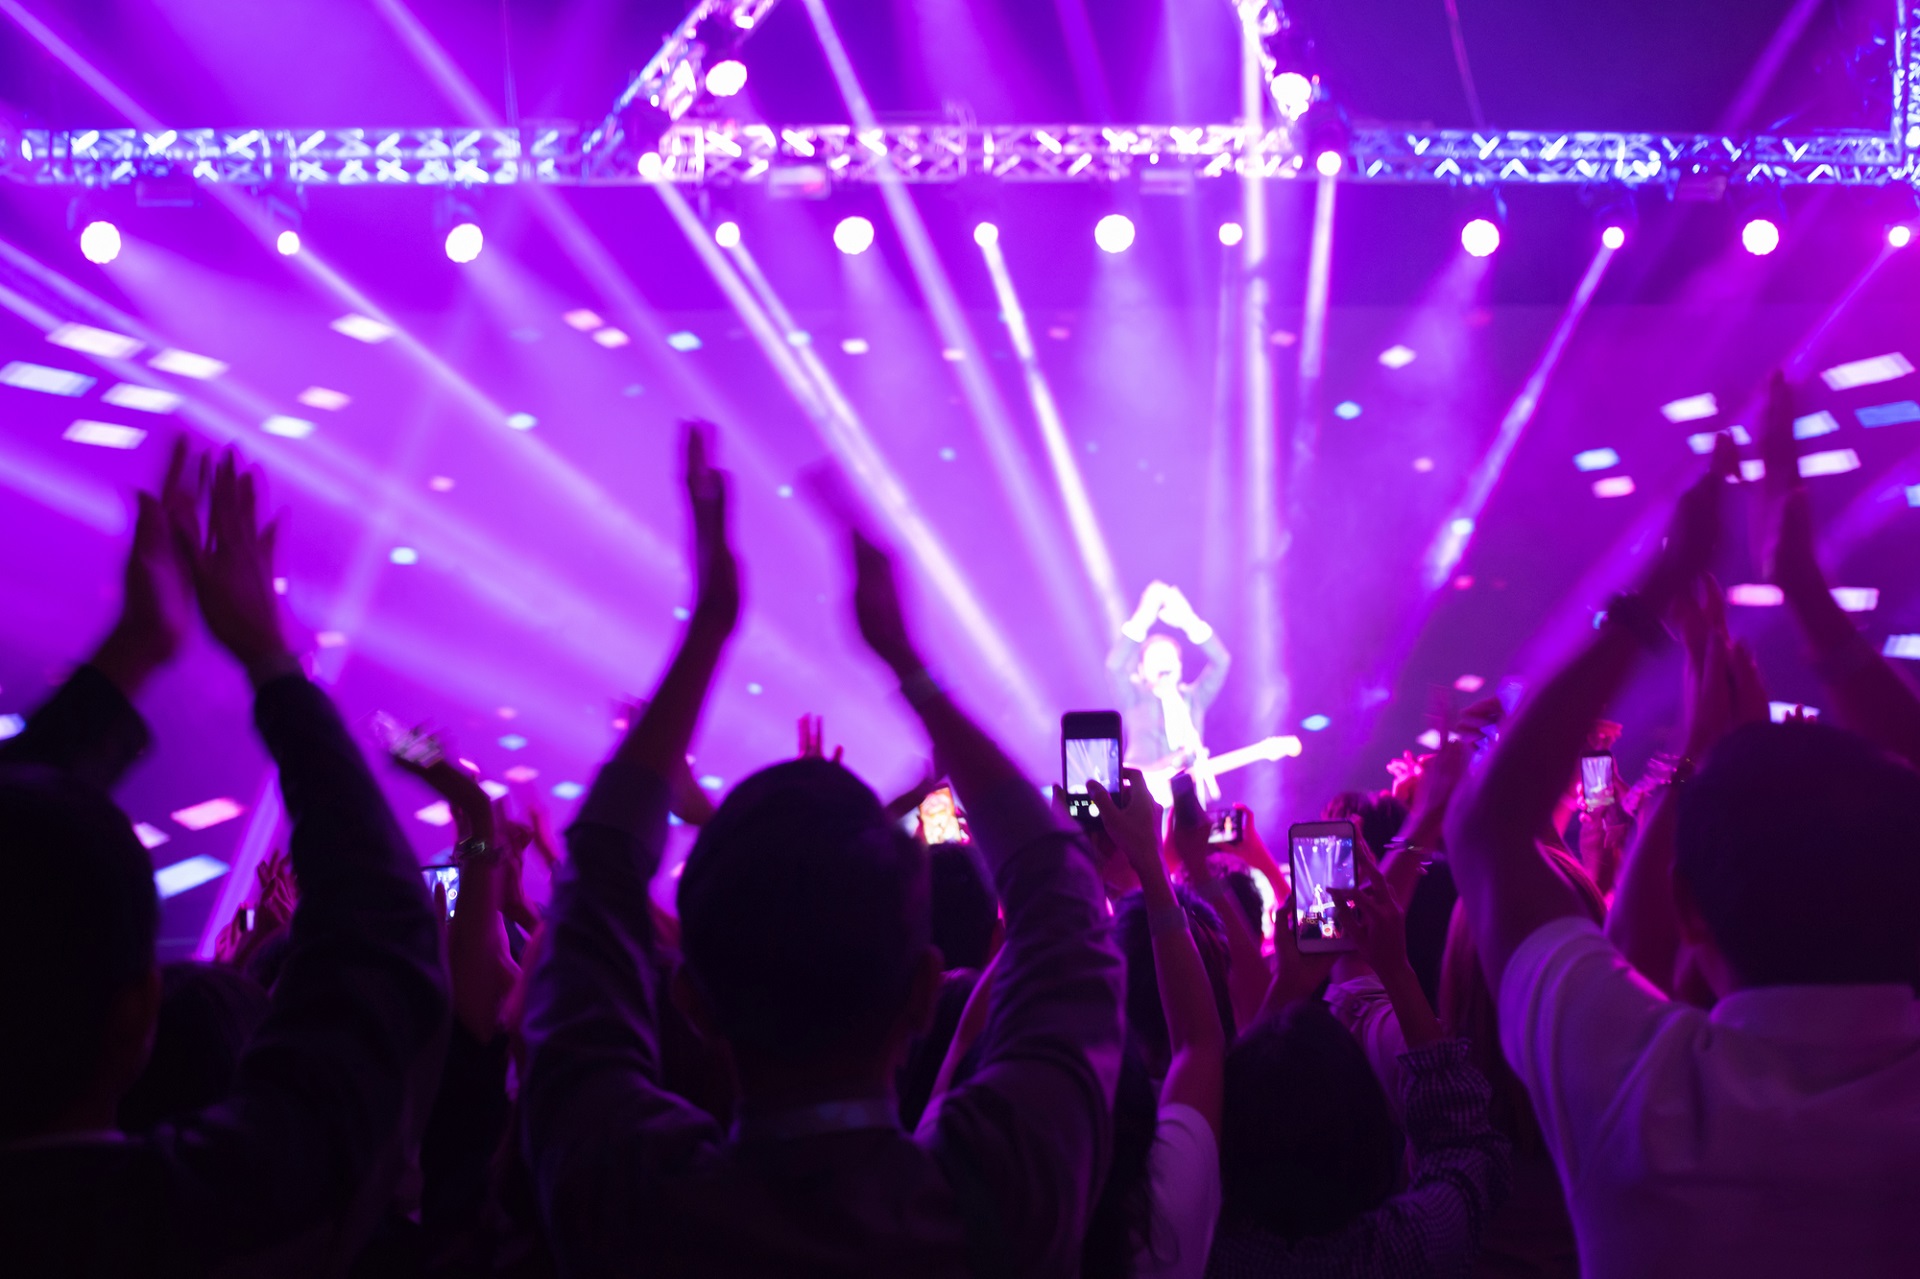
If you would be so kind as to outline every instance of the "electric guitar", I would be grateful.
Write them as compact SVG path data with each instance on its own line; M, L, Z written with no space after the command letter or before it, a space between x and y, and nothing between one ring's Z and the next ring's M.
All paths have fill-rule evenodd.
M1191 761L1178 756L1142 769L1149 791L1164 808L1172 804L1171 777L1182 771L1191 772L1203 802L1211 803L1220 799L1217 777L1256 762L1276 762L1284 758L1297 757L1302 753L1302 741L1294 735L1277 735L1238 749L1215 755L1203 752Z

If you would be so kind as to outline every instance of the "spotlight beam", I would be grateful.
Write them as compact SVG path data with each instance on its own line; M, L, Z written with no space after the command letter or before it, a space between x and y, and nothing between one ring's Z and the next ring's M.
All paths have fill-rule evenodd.
M1315 208L1311 237L1299 359L1297 420L1293 438L1292 475L1289 492L1296 500L1317 450L1320 421L1320 386L1323 374L1338 176L1322 174L1316 181Z
M1478 519L1524 431L1530 423L1547 384L1611 262L1614 251L1602 245L1597 251L1528 379L1505 413L1495 438L1470 477L1467 488L1436 535L1428 550L1423 577L1424 585L1429 593L1446 584L1466 550Z
M1112 630L1118 631L1126 615L1113 560L1043 368L1040 364L1024 311L996 238L980 244L1008 332L1024 374L1028 393L1080 557Z
M810 346L795 346L788 338L798 327L742 242L728 253L720 250L686 200L671 185L661 184L655 189L694 250L746 324L838 463L920 566L968 638L981 663L998 672L1028 732L1047 734L1053 727L1040 708L1047 705L1013 649L992 620L959 565L921 513L902 482L876 446L859 415Z
M944 344L963 353L957 367L959 380L1011 509L1061 622L1061 634L1081 636L1081 660L1094 670L1103 655L1087 648L1083 611L1073 604L1084 596L1054 548L1059 540L1041 495L1031 478L1029 462L1014 432L1010 416L910 192L890 165L882 165L878 179L882 196ZM853 121L862 132L878 127L876 117L823 0L804 0L818 39Z

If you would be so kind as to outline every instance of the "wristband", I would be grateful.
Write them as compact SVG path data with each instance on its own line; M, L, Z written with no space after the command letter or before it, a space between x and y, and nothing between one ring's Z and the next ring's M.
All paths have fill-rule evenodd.
M1617 625L1632 635L1648 652L1660 652L1671 644L1671 638L1660 620L1639 594L1619 593L1610 598L1605 611L1604 622L1611 625Z
M900 681L900 691L910 705L918 709L930 702L945 697L945 687L926 667L921 667L902 677Z
M1159 936L1167 934L1188 931L1189 921L1186 909L1177 903L1167 906L1150 908L1148 912L1148 924L1150 936Z

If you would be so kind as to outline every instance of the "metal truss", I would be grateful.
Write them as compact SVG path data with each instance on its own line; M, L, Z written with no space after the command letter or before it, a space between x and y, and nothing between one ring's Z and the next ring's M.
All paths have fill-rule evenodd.
M1238 125L891 125L864 132L845 125L780 126L703 120L674 125L659 139L660 179L679 185L767 183L823 192L834 185L871 182L890 172L911 183L950 183L973 177L1015 182L1117 182L1136 177L1176 189L1183 183L1259 172L1278 180L1300 175L1304 166L1295 130L1270 127L1252 141ZM101 188L165 179L243 186L376 186L647 185L635 167L598 164L580 125L554 122L513 128L253 129L22 131L7 139L7 175L25 184ZM1693 179L1786 185L1878 185L1914 177L1905 140L1864 132L1740 138L1706 135L1410 129L1381 126L1351 131L1347 179L1371 182L1466 185L1524 183L1670 186Z

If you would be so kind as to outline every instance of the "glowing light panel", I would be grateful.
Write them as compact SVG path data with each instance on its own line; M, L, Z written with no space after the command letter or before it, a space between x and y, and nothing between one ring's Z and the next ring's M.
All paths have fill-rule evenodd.
M284 256L292 256L299 253L301 246L300 237L296 231L290 229L279 232L276 238L275 245L277 252Z
M184 397L170 390L127 383L119 383L107 389L101 397L104 402L120 407L156 414L172 413L182 402Z
M1883 647L1883 656L1911 660L1920 660L1920 634L1889 635Z
M1902 401L1888 404L1863 407L1855 410L1856 418L1863 427L1874 428L1920 421L1920 404L1913 401Z
M678 352L685 353L700 350L703 344L700 338L695 334L689 331L677 331L666 336L665 341L670 348Z
M63 438L72 442L101 447L126 450L138 447L146 437L146 432L139 428L82 419L74 421L63 434Z
M296 397L299 403L308 407L329 411L338 411L351 402L351 397L342 392L322 387L314 386L305 389Z
M1110 214L1103 217L1095 224L1094 237L1099 248L1110 254L1119 254L1131 247L1136 237L1136 229L1132 220L1121 214Z
M737 60L729 59L717 63L708 70L705 79L706 88L713 96L722 98L734 96L744 89L749 74L745 64Z
M1583 451L1575 455L1574 464L1579 471L1586 472L1608 469L1619 464L1621 458L1613 448L1598 448Z
M1616 225L1610 225L1603 230L1601 238L1603 246L1610 250L1617 250L1623 247L1626 239L1626 233L1624 228Z
M231 820L241 815L245 810L244 806L229 797L217 797L173 812L169 815L178 824L191 831L199 831Z
M47 333L47 340L56 345L109 359L126 358L139 349L143 343L130 336L78 323L63 323Z
M1599 498L1616 498L1631 495L1635 490L1634 480L1629 476L1622 475L1605 477L1594 482L1592 487L1594 495Z
M288 439L303 439L311 435L317 427L312 421L286 415L272 415L264 421L261 428L266 433Z
M1824 410L1796 418L1793 427L1793 436L1796 440L1813 438L1839 430L1839 424L1830 412Z
M1218 232L1219 241L1223 246L1232 247L1239 245L1244 237L1244 229L1238 222L1226 222L1221 225Z
M1832 597L1842 610L1851 613L1871 612L1877 609L1880 593L1878 588L1866 587L1836 587L1831 589Z
M1493 222L1484 218L1476 218L1465 224L1461 232L1461 243L1466 252L1477 258L1487 257L1498 249L1501 237L1499 227Z
M1764 583L1742 583L1727 587L1725 594L1729 604L1744 607L1775 607L1784 604L1784 593L1781 587Z
M103 265L115 261L122 249L122 238L116 226L108 221L95 221L88 224L81 233L79 244L83 256L91 262Z
M93 385L96 379L79 373L23 361L14 361L0 368L0 384L58 395L79 396Z
M1883 355L1847 362L1822 371L1821 379L1831 390L1845 390L1892 380L1911 374L1914 370L1907 358L1900 351Z
M1390 369L1401 369L1411 364L1416 358L1416 352L1403 344L1397 344L1380 353L1377 361L1383 366Z
M1670 422L1677 424L1709 418L1717 415L1719 410L1715 394L1708 392L1671 401L1661 406L1661 413Z
M200 854L156 871L154 875L155 892L162 900L178 895L225 875L229 868L227 864L213 857Z
M731 249L737 247L741 239L741 233L738 224L732 221L726 221L719 224L714 230L714 240L717 246L723 249Z
M875 237L874 225L864 216L855 215L842 219L836 226L833 233L834 244L843 254L858 255L871 247Z
M350 313L331 322L329 327L347 337L369 344L376 344L391 339L396 331L392 326L381 321L354 313Z
M1840 474L1858 469L1861 463L1856 450L1843 449L1806 454L1799 458L1798 469L1802 477L1814 477Z

